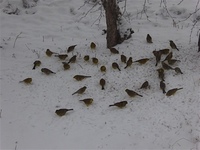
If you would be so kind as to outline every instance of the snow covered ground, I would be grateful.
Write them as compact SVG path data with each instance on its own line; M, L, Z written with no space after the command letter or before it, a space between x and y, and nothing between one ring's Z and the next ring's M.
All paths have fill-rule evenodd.
M142 13L144 1L138 0L128 0L125 13L128 21L135 32L130 39L121 44L116 46L120 53L137 60L143 58L151 58L145 65L134 63L130 68L124 69L125 64L120 61L120 55L111 54L110 50L106 48L106 35L102 35L102 30L106 28L104 15L99 23L98 19L102 8L98 5L88 12L92 8L93 4L84 4L84 0L40 0L37 6L29 9L24 9L20 0L0 0L1 22L0 30L1 42L0 48L1 56L0 68L1 100L0 110L1 134L1 149L200 149L200 53L197 53L197 44L200 21L193 28L194 20L200 18L200 12L198 11L186 20L182 21L200 7L197 0L185 0L179 4L180 0L167 1L167 10L178 24L174 27L172 19L168 14L160 0L148 0L145 9L148 18ZM179 66L184 73L177 75L174 70L165 71L166 90L174 88L183 88L174 95L169 97L163 94L159 87L160 81L156 69L161 68L161 63L155 68L155 57L151 51L167 48L174 52L172 57L182 61L172 66ZM45 53L46 48L58 53L66 53L66 48L77 43L74 52L70 53L66 61L72 56L77 54L77 62L71 65L69 70L63 71L62 61L55 57L47 57ZM73 108L74 110L61 117L57 116L54 111L60 108ZM116 107L108 107L109 105L124 100L129 102L123 110ZM94 65L91 60L86 63L83 58L86 54L99 59L99 65ZM131 89L144 96L131 98L126 94L125 89ZM90 97L94 99L93 105L87 107L78 100ZM74 81L73 76L78 74L89 75L93 77L80 81ZM57 73L48 76L42 73L40 69L46 67ZM85 93L81 95L71 95L82 86L87 86ZM152 88L144 90L139 89L142 83L147 80ZM32 85L27 85L18 82L29 77L33 78ZM173 40L181 51L172 50L169 45L169 40ZM32 71L33 62L38 59L42 62L41 66ZM101 90L99 82L102 77L106 80L105 90ZM149 45L146 41L146 34L152 35L153 43ZM3 12L19 9L18 15L10 15ZM114 61L119 64L121 71L115 70L111 67ZM90 42L95 42L98 47L94 50L90 49ZM104 64L107 68L107 72L103 73L98 69ZM119 3L123 11L124 2ZM7 8L8 2L12 5Z

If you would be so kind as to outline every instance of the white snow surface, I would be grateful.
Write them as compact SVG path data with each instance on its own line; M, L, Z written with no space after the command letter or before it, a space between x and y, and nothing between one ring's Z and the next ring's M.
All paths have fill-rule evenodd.
M193 27L194 19L200 16L199 11L188 19L174 26L171 18L164 8L164 4L160 4L160 0L149 0L146 4L147 19L145 14L141 14L144 2L143 0L127 0L126 10L124 14L135 32L130 39L115 47L120 53L137 60L143 58L151 58L146 64L142 65L136 63L124 70L125 64L120 61L120 55L111 54L106 47L106 35L102 35L102 30L106 28L104 13L99 23L98 19L102 8L98 5L88 12L92 8L93 4L84 4L84 0L40 0L36 6L29 9L23 9L21 0L0 0L0 18L1 54L0 69L1 75L0 79L1 89L0 120L1 124L1 149L118 149L200 149L200 55L197 51L198 30L200 26L199 22ZM179 66L184 73L177 75L173 70L165 71L166 90L174 88L183 88L174 95L169 97L163 94L159 86L160 81L156 69L161 68L161 63L155 68L155 58L151 51L167 48L174 52L172 57L182 61L172 66ZM176 22L183 20L200 7L200 3L197 7L198 0L185 0L178 5L181 0L167 1L168 11ZM47 57L45 53L46 48L58 53L66 53L66 48L77 43L74 52L68 54L66 61L72 56L77 54L77 62L71 65L70 70L64 71L60 60L56 57ZM9 2L14 7L20 10L18 15L4 13ZM84 54L99 58L98 66L83 60ZM65 116L60 117L55 114L55 110L60 108L73 108L73 111L67 112ZM124 100L129 102L123 110L116 107L108 107L109 105ZM143 97L130 97L126 94L125 89L130 89L140 93ZM94 103L88 107L78 100L90 97L94 99ZM93 76L82 81L74 81L73 76L79 74ZM87 86L85 93L81 95L71 95L82 86ZM40 70L45 67L57 73L48 76L43 74ZM29 77L33 78L32 85L27 85L18 82ZM181 51L170 49L169 40L173 40ZM42 62L41 66L32 71L33 62L38 59ZM150 84L150 89L139 89L142 83L147 80ZM99 82L102 77L106 80L105 90L101 90ZM121 71L115 70L110 66L114 61L120 65ZM152 45L146 42L146 34L151 34L153 41ZM90 49L90 42L95 42L98 47L94 50ZM107 72L103 73L98 69L104 64L107 68ZM123 1L119 4L123 12Z

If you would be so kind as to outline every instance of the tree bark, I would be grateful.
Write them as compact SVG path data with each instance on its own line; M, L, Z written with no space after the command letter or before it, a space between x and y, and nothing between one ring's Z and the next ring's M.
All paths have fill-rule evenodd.
M114 46L123 42L123 40L120 35L118 28L118 23L117 25L118 21L120 15L121 17L121 13L119 7L116 2L116 0L101 0L104 8L105 10L106 17L107 31L107 38L106 36L107 42L107 48L110 48Z

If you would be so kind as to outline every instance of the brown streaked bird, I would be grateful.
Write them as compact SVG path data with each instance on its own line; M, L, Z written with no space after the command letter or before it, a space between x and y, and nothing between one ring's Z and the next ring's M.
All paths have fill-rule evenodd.
M69 70L70 69L70 65L68 63L64 62L63 63L62 61L64 70Z
M127 94L131 97L133 97L138 96L143 97L143 96L132 90L127 89L125 90Z
M164 69L163 68L159 68L158 70L157 68L159 80L160 78L162 81L166 81L164 79Z
M121 57L121 62L125 63L125 65L127 61L127 57L126 56L122 54Z
M169 53L169 49L162 49L158 51L162 52L160 53L165 55Z
M169 69L174 70L174 68L173 68L167 64L163 61L162 62L162 67L166 70L171 70Z
M174 69L177 74L183 74L183 73L179 67L175 67Z
M173 59L169 59L171 60L168 60L168 64L171 65L173 65L177 62L182 62L179 60Z
M126 68L131 66L133 62L132 59L132 57L129 57L129 58L124 69L126 69Z
M98 58L94 57L92 59L93 64L98 64L99 60L98 62Z
M114 48L110 48L110 52L113 54L119 54L119 52L116 48L112 47Z
M85 55L84 58L85 61L89 61L90 58L89 55Z
M77 45L71 45L73 46L69 46L67 50L68 53L73 51Z
M145 89L150 88L149 82L147 81L145 81L140 88L141 89Z
M82 81L83 79L90 78L92 76L79 75L74 75L76 76L72 77L78 81Z
M37 60L33 63L34 65L32 69L34 70L35 68L40 66L41 65L41 61L39 60Z
M117 70L121 71L118 64L115 62L112 63L112 68L115 69L119 69Z
M155 66L157 66L161 59L162 53L159 51L154 50L153 53L156 58L156 62Z
M171 48L173 49L177 49L179 52L179 50L176 45L172 40L169 40Z
M104 87L106 83L106 82L102 77L102 80L101 78L99 83L102 87L102 90L106 89Z
M137 62L141 64L145 64L148 60L149 62L149 58L142 58L144 59L140 59L133 62Z
M106 72L106 67L105 66L101 66L100 68L101 72Z
M42 68L41 71L42 72L46 74L47 75L52 74L56 74L56 73L52 71L47 68Z
M169 60L171 60L173 56L173 53L171 51L166 57L164 60L164 61Z
M26 84L31 84L32 80L32 78L27 78L21 81L18 82L21 83L22 83L22 82Z
M72 95L79 94L83 94L87 88L86 86L85 86L81 88L77 90L77 91L72 94Z
M93 100L92 98L85 98L87 99L80 100L78 101L83 101L84 102L86 106L88 106L92 104Z
M67 54L59 54L54 56L57 57L61 60L65 60L68 56Z
M147 43L153 43L152 40L152 38L148 33L146 39Z
M63 109L59 109L54 112L59 116L60 116L60 117L65 115L67 111L72 111L74 109L69 109L61 108Z
M49 57L53 56L51 55L54 54L58 54L54 52L53 52L49 49L46 50L46 55Z
M91 49L95 49L96 48L96 44L93 42L91 42L90 47Z
M160 81L160 88L163 92L165 95L166 91L165 90L166 86L164 82L162 81Z
M111 105L109 105L109 107L114 106L116 106L120 108L124 108L128 102L126 101L121 101L116 103L115 103Z
M69 59L68 64L71 63L75 63L76 61L76 57L78 56L75 55L73 56Z
M182 88L176 88L172 89L171 88L168 92L167 90L166 96L170 96L173 95L179 90L184 89Z

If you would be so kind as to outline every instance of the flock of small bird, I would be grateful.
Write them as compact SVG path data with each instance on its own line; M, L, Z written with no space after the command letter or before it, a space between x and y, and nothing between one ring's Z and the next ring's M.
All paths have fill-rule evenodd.
M158 69L157 69L159 80L160 78L160 88L165 95L168 96L174 95L177 91L183 89L181 88L175 88L171 89L166 92L166 84L164 83L165 79L165 71L169 70L173 70L178 74L183 74L180 68L178 67L173 68L173 67L169 65L173 65L178 62L180 62L180 60L173 59L173 52L168 49L163 49L156 51L155 49L153 52L154 57L155 55L156 62L155 66L157 66L160 62L162 66L162 67ZM125 64L124 70L125 69L129 67L134 63L138 63L142 65L146 63L151 59L149 58L145 58L134 61L133 62L132 57L127 58L125 55L121 54L120 57L122 63L126 63ZM46 55L49 57L55 56L64 61L68 56L67 52L68 54L69 53L73 51L77 45L73 45L68 47L66 54L59 54L48 49L46 51ZM64 71L65 70L69 70L70 68L70 64L72 63L76 63L77 57L77 55L73 55L69 60L68 62L62 62ZM109 107L114 106L118 107L119 108L123 108L129 103L126 101L119 101L119 102L109 105ZM143 97L143 96L133 90L127 89L124 91L126 92L128 96L133 97L138 96ZM70 109L62 108L63 109L58 109L54 112L59 116L64 116L68 110L69 111L73 110L74 109ZM92 76L80 75L75 75L73 78L78 81L82 81L84 79L89 78ZM47 68L41 68L41 72L46 75L55 74L57 74L56 73ZM86 103L85 104L86 106L90 106L93 102L93 98L86 98L79 101ZM71 94L73 95L78 94L82 94L86 91L87 87L85 86L79 89L73 93ZM102 90L106 90L105 89L106 82L105 79L101 78L99 82L100 85ZM40 60L36 60L33 64L33 70L40 66L41 65L41 61ZM140 89L145 89L150 88L149 82L145 81L141 86ZM20 82L20 83L31 84L32 82L32 78L27 78L21 81ZM112 64L112 68L121 71L121 70L117 62L113 62ZM112 55L113 54L119 54L119 51L115 48L114 47L109 49ZM174 42L170 40L170 45L172 49L175 49L179 51L179 50ZM146 39L147 43L153 43L152 38L148 33ZM91 59L94 64L98 64L99 60L95 57L91 58ZM90 56L86 54L83 58L86 62L90 60ZM102 72L106 72L106 66L100 66L100 71ZM90 47L92 49L96 49L96 44L93 42L91 42ZM167 55L163 61L161 61L162 55Z

